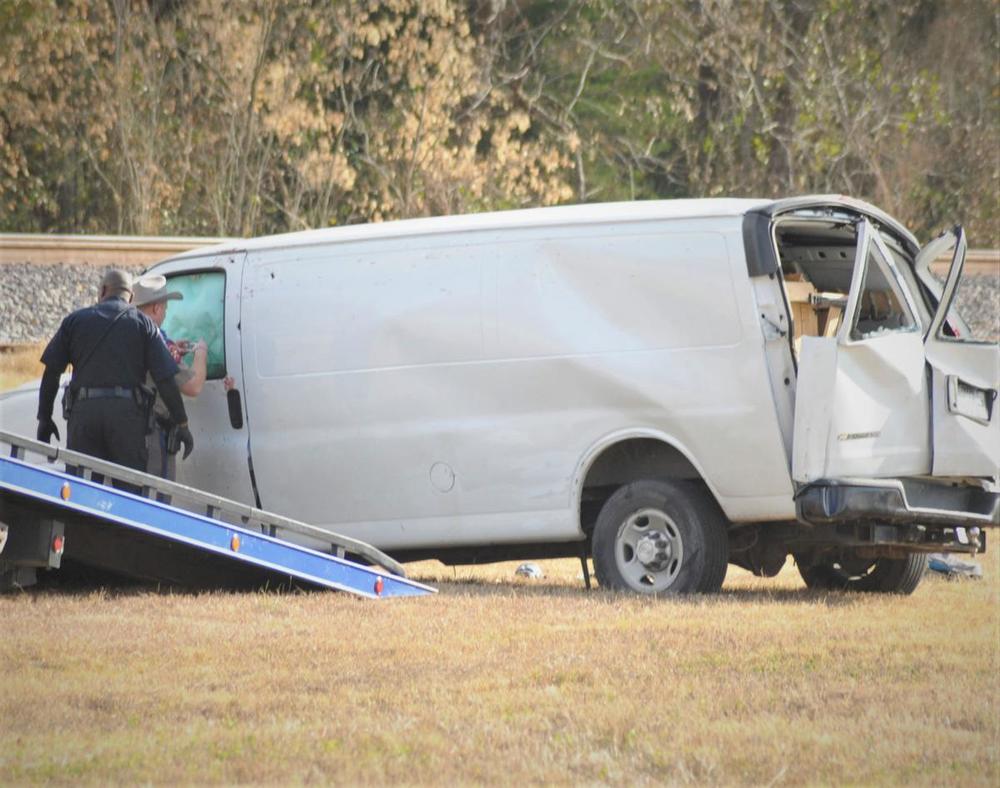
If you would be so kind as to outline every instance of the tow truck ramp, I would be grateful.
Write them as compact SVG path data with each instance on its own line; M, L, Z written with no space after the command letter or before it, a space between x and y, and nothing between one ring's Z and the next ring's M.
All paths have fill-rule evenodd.
M59 568L64 560L73 565L170 585L207 588L311 587L333 589L368 598L414 596L435 593L435 588L407 579L402 565L369 544L151 475L0 430L0 589L32 584L38 568Z

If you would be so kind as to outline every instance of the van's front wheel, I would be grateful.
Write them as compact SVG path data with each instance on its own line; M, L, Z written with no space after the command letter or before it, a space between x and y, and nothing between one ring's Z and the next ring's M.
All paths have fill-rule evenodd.
M715 501L707 491L688 482L643 480L620 487L604 504L597 519L592 544L595 572L602 587L654 595L671 593L714 592L721 588L728 565L728 543L725 518Z

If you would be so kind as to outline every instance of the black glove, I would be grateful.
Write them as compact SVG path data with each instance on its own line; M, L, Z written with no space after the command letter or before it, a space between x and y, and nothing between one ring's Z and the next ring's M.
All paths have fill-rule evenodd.
M46 443L50 443L51 437L54 435L57 441L61 439L58 429L51 417L40 419L39 420L36 436L39 441Z
M166 444L166 449L169 454L177 454L182 444L185 449L181 459L185 459L190 455L193 450L194 444L193 437L188 427L187 422L180 424L174 424L167 433Z

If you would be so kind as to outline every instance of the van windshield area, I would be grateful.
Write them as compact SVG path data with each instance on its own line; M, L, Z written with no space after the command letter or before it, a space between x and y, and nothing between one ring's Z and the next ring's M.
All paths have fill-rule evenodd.
M803 336L837 337L845 320L850 320L849 339L857 341L887 333L919 330L922 323L929 321L930 313L924 304L914 304L904 293L903 288L908 286L912 294L917 283L907 281L906 271L910 268L891 240L884 238L894 258L890 263L875 244L870 245L856 313L849 317L845 313L856 266L857 234L854 222L838 219L809 218L781 219L775 228L775 237L787 295L792 312L793 344L797 356Z

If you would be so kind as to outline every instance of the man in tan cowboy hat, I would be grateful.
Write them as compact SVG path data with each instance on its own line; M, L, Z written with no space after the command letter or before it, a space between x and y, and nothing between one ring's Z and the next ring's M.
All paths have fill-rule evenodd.
M174 379L178 369L153 322L130 305L133 288L130 274L113 268L103 276L98 304L77 310L65 318L43 353L41 360L45 367L39 392L37 438L45 443L60 435L51 415L61 375L70 363L74 372L63 400L68 422L67 448L139 470L146 470L147 458L144 402L141 384L151 377L169 413L174 432L189 454L193 447L181 394Z
M148 274L139 278L134 285L133 304L156 325L165 344L177 363L179 370L175 376L175 382L183 395L194 397L200 394L206 380L207 366L207 345L202 339L193 344L185 340L175 342L166 336L161 327L166 317L169 301L183 299L183 293L169 290L165 276ZM169 412L161 399L157 397L154 407L155 426L148 438L148 461L147 472L173 481L176 477L176 449L169 439L171 423ZM193 350L194 356L190 368L179 359Z

